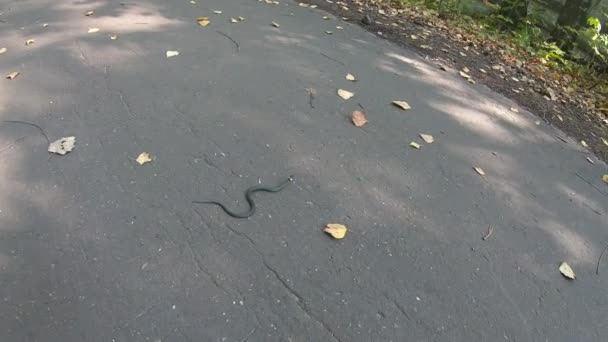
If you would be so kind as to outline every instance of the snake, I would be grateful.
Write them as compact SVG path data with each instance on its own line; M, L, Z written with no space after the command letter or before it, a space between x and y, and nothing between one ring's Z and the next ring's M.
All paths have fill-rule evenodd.
M237 218L247 218L251 216L255 213L256 209L255 203L253 200L252 195L256 192L265 192L274 193L278 192L282 190L290 183L294 181L294 176L292 175L280 183L276 186L272 187L261 185L252 186L246 189L244 196L249 205L249 209L247 211L240 213L235 212L229 209L223 204L217 201L192 201L192 203L199 204L212 204L218 206L227 214L232 217Z

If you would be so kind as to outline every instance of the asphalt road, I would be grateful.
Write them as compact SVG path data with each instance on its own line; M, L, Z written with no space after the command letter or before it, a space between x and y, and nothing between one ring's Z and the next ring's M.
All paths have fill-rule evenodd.
M602 341L608 336L608 255L596 275L597 260L608 241L608 187L600 179L608 169L577 143L524 110L512 112L513 103L479 85L468 84L453 70L444 72L411 51L396 47L352 24L286 0L275 6L254 0L141 1L0 0L0 59L0 74L20 71L18 78L0 80L0 119L30 121L42 127L51 140L75 135L76 149L65 156L48 155L46 139L32 126L4 123L0 127L0 342L255 341ZM243 209L243 189L259 183L274 185L291 173L296 181L278 194L256 194L258 213L247 220L232 219L216 207L191 205L192 200L216 199ZM333 240L321 232L326 223L343 223L351 229L344 240ZM359 129L350 124L350 113L362 106L370 123ZM575 281L566 280L557 269L566 260L578 275ZM144 150L155 160L140 167L134 160ZM407 100L413 109L403 112L390 104L394 100ZM335 94L339 87L356 93L346 101ZM205 28L196 24L197 16L209 16L211 23ZM424 144L417 134L433 134L435 143ZM166 58L166 50L180 51L178 56ZM424 145L418 150L408 146L412 140ZM344 80L347 73L356 75L358 82ZM479 176L472 167L482 167L487 175ZM230 17L245 17L243 22L229 23ZM494 232L484 241L489 226Z

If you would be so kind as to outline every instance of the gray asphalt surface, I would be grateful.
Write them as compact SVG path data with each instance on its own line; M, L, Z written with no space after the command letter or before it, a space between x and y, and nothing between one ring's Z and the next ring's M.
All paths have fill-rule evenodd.
M0 342L258 341L603 341L608 335L608 259L596 274L597 259L608 240L608 187L600 180L608 168L575 142L529 113L509 111L514 104L483 87L465 82L454 70L445 73L413 52L394 46L350 23L286 0L274 6L256 0L139 1L5 0L0 2L0 46L9 48L0 58L0 73L22 72L15 80L0 80L0 119L35 122L54 140L71 134L77 138L76 150L66 156L48 156L46 141L33 126L3 123L0 128ZM292 173L297 181L278 194L257 194L258 213L248 220L231 219L216 207L191 205L192 200L216 199L243 209L243 190L258 183L274 185ZM321 233L325 223L346 223L351 232L338 242ZM363 105L369 123L361 129L352 126L349 116ZM566 260L578 276L568 282L557 269ZM144 150L154 155L154 161L140 167L134 160ZM407 100L414 109L404 112L390 105L391 100ZM357 93L347 102L336 96L337 87ZM195 23L198 16L210 16L211 24L204 28ZM417 134L431 133L437 141L425 145ZM179 50L180 56L165 58L166 50ZM413 140L424 145L418 151L407 146ZM244 22L231 24L229 17L245 16ZM348 72L360 79L355 83L343 79ZM486 177L474 173L473 166L484 168ZM308 88L316 90L311 108ZM493 234L482 240L491 225ZM101 32L86 33L93 26Z

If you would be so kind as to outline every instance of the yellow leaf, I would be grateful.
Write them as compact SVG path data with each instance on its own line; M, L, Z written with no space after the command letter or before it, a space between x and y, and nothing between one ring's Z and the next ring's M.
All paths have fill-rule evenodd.
M279 28L280 25L277 23L273 21L271 24L273 24L271 25L277 28Z
M347 100L354 96L354 93L342 89L338 89L337 91L337 95L346 100Z
M7 48L3 47L4 48L0 48L0 54L2 54L6 52L7 50Z
M482 168L478 167L473 167L473 168L479 175L484 176L485 174L484 170Z
M349 73L348 73L345 78L347 79L345 80L352 81L356 81L356 80L355 76Z
M88 33L94 33L99 32L100 29L95 27L91 28L89 28L88 31Z
M119 39L118 38L118 36L116 35L110 35L110 39L113 40Z
M353 111L351 117L351 119L353 123L356 127L361 127L363 126L368 122L363 112L359 111Z
M575 279L575 274L571 267L565 262L561 262L563 263L559 266L559 270L562 274L564 276L567 278L571 279Z
M603 174L602 180L606 183L608 184L608 174L604 175Z
M331 19L327 16L323 16L322 19L327 20Z
M93 12L95 11L91 10L86 12L83 14L86 16L91 16L95 13Z
M406 101L392 101L392 104L398 107L403 110L407 110L412 108L411 107Z
M413 148L418 149L421 147L418 143L414 142L410 142L409 146Z
M601 140L603 143L604 144L607 146L608 146L608 140L604 139L606 138L601 138Z
M421 134L418 135L428 144L430 144L434 142L434 137L431 135L421 133Z
M32 39L28 39L25 43L26 46L33 44L35 41Z
M199 25L205 27L209 25L210 23L209 17L201 16L197 18L197 21Z
M325 228L324 227L324 232L325 232L330 235L335 239L343 239L345 236L347 231L347 227L341 224L327 224Z
M180 55L178 51L167 50L169 51L166 51L166 57L169 58Z
M582 146L587 147L588 147L588 145L584 140L580 140L582 141L580 142Z
M137 157L136 161L141 165L142 165L148 162L151 162L152 160L148 152L143 152Z
M18 72L13 72L6 75L7 80L8 79L12 79L11 80L16 78L20 73Z

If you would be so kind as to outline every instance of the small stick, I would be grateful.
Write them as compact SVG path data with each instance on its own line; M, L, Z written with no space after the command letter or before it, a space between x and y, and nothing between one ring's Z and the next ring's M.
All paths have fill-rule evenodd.
M235 44L236 48L236 49L237 54L240 50L240 46L238 42L231 37L225 33L221 31L215 31L218 33L222 35L230 40Z
M339 64L344 66L345 64L342 62L338 60L323 53L321 53L319 54L337 63L339 63Z
M606 245L606 246L600 255L598 259L596 270L596 275L599 275L600 264L603 256L606 252L608 249L608 245Z
M591 182L587 180L578 173L575 173L576 176L591 186L598 191L604 195L606 195L607 194L592 183Z
M492 235L493 231L494 230L492 226L488 226L488 231L486 235L482 237L482 240L486 240Z
M314 101L314 96L316 92L313 88L308 88L307 90L309 94L309 102L310 108L315 108L314 106L313 99Z
M48 144L50 144L50 141L48 137L44 131L41 127L34 123L27 122L23 121L13 120L5 120L2 122L11 123L17 123L24 124L36 127L41 133L45 138Z

